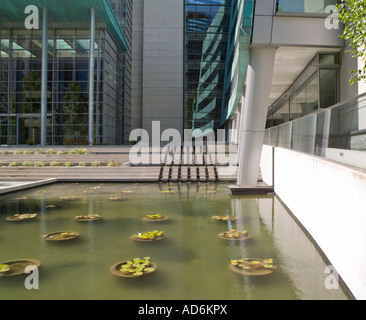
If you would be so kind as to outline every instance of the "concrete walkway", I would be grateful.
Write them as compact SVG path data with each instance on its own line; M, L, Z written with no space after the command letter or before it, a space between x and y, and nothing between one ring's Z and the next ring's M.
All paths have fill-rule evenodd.
M97 181L116 182L222 182L235 183L238 169L236 165L214 164L222 161L223 154L207 152L174 153L174 152L162 154L160 163L131 165L129 156L131 146L124 146L102 147L85 147L85 154L64 154L75 148L79 149L84 147L59 148L59 147L41 149L28 147L22 148L0 148L0 194L7 191L17 190L47 183L62 182L92 182ZM155 156L159 150L147 148L141 152L145 155L154 153ZM227 158L231 163L235 162L236 154L232 152ZM100 165L96 167L91 166L94 161L98 161ZM114 167L106 166L112 161L116 163ZM33 165L38 162L43 162L43 167ZM54 167L49 164L56 161L58 165ZM25 162L30 162L33 166L25 166ZM72 165L66 168L66 162ZM85 166L79 166L82 161ZM61 150L63 154L56 153ZM161 148L160 152L165 152Z

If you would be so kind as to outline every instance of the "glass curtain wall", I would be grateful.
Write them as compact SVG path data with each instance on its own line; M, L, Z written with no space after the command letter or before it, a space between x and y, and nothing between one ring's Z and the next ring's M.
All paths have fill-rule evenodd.
M47 145L84 145L88 143L88 102L89 98L88 67L90 42L89 37L90 31L82 29L54 29L50 28L48 44L48 82ZM20 144L36 145L40 143L41 77L42 51L42 30L28 30L6 29L2 28L1 34L0 87L0 143L9 145ZM117 110L122 110L120 95L122 91L121 84L119 80L122 74L122 64L119 51L115 46L104 28L98 28L96 32L95 53L95 130L95 144L109 143L113 144L118 143L120 139L116 134L116 124L114 119Z
M132 32L131 28L132 24L132 20L131 16L132 10L132 5L131 0L109 0L111 6L115 14L118 21L120 27L125 37L128 44L129 50L126 52L122 52L121 57L123 62L122 75L122 80L121 78L123 88L121 94L122 103L123 107L121 111L120 120L120 128L122 136L122 142L124 143L128 142L131 129L131 68L131 36Z
M231 0L185 0L186 23L185 28L185 128L190 129L216 129L220 124L221 110L223 102L223 95L225 76L225 70L227 54L229 28L230 24Z

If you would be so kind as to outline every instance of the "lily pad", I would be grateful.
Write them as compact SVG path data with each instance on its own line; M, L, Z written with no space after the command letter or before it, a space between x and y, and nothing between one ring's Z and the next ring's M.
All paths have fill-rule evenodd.
M9 265L3 264L4 265L0 265L0 273L6 272L9 271Z

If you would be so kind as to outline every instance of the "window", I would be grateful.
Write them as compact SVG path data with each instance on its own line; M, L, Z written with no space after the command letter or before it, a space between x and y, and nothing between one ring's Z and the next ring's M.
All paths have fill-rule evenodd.
M280 12L303 13L325 13L327 6L334 5L338 4L338 0L277 0L277 11Z

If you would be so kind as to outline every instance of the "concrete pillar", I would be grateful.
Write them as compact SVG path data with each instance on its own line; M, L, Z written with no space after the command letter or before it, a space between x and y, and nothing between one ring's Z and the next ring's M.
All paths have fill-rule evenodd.
M43 7L43 20L42 43L42 64L41 69L42 67L41 76L41 145L45 146L47 143L47 97L48 91L47 87L48 83L48 9Z
M89 136L89 144L90 146L94 145L94 82L95 60L95 26L96 28L95 19L95 9L91 7L90 12L91 19L90 30L90 39L89 62Z
M237 184L244 186L255 186L257 182L261 155L264 137L266 120L267 116L273 73L276 52L276 48L268 47L252 47L250 54L250 62L248 68L245 102L241 114L241 125L238 152L239 168Z

